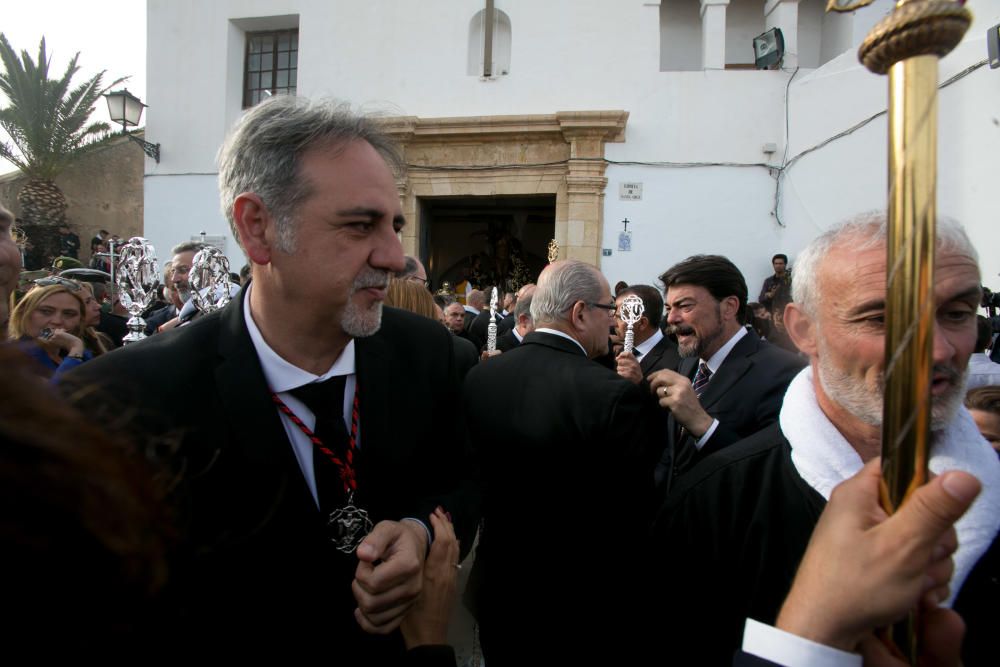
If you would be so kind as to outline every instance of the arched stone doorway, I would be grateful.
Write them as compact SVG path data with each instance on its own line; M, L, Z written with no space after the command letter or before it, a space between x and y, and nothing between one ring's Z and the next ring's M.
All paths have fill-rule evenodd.
M604 143L623 141L628 111L562 111L551 115L534 115L440 118L397 117L384 120L384 127L401 145L409 171L398 183L403 211L409 223L404 229L402 239L405 251L426 260L431 257L426 206L422 202L443 198L527 197L546 195L554 198L554 237L559 246L559 257L577 259L599 266L603 219L603 198L606 189ZM446 267L427 267L432 271L445 271Z

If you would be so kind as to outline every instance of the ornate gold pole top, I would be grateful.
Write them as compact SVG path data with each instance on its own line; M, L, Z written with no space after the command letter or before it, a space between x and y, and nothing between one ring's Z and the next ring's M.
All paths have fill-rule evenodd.
M548 245L548 253L547 257L550 264L558 260L559 252L559 247L555 239L551 239Z
M886 74L892 65L910 57L925 55L945 56L957 46L971 23L971 13L961 4L953 0L899 0L894 11L888 15L873 28L858 50L859 60L873 73Z

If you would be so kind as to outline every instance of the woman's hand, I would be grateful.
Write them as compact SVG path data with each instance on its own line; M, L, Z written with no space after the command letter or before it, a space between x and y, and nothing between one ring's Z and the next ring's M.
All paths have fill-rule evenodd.
M66 352L67 356L78 357L82 357L84 352L85 347L83 341L77 337L63 329L43 329L39 337L39 341L41 345L50 355L57 354L62 351Z
M434 540L424 565L423 578L423 589L420 596L408 612L401 625L401 629L407 648L424 645L443 645L447 643L448 624L456 598L456 581L459 568L459 544L452 524L444 510L439 506L430 517L434 532Z

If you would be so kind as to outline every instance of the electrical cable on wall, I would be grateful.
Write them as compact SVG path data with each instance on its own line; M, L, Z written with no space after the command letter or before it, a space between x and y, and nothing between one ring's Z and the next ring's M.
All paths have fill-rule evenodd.
M852 126L798 153L789 159L787 158L789 143L788 138L790 129L788 92L792 81L799 70L797 67L792 73L786 84L785 99L785 145L781 164L776 165L765 162L684 162L631 160L619 161L602 158L572 158L558 161L535 163L511 163L492 165L429 165L407 164L407 169L414 171L476 171L509 170L564 166L573 161L582 162L601 162L608 165L627 166L641 166L663 168L698 168L715 167L738 168L765 168L775 180L775 193L772 214L780 227L785 226L780 217L781 189L781 178L803 157L854 133L888 112L884 109L866 118ZM986 65L989 61L984 59L971 65L939 84L938 88L942 89L958 81Z

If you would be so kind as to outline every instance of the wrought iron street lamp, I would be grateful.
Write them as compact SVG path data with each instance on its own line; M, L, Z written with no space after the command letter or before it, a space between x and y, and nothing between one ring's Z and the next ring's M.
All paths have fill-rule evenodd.
M123 129L123 134L140 145L145 153L159 164L160 145L151 143L139 138L128 132L128 127L134 127L138 126L143 110L146 106L139 98L130 93L126 88L120 91L110 92L104 95L107 101L110 117L113 122L121 124Z

